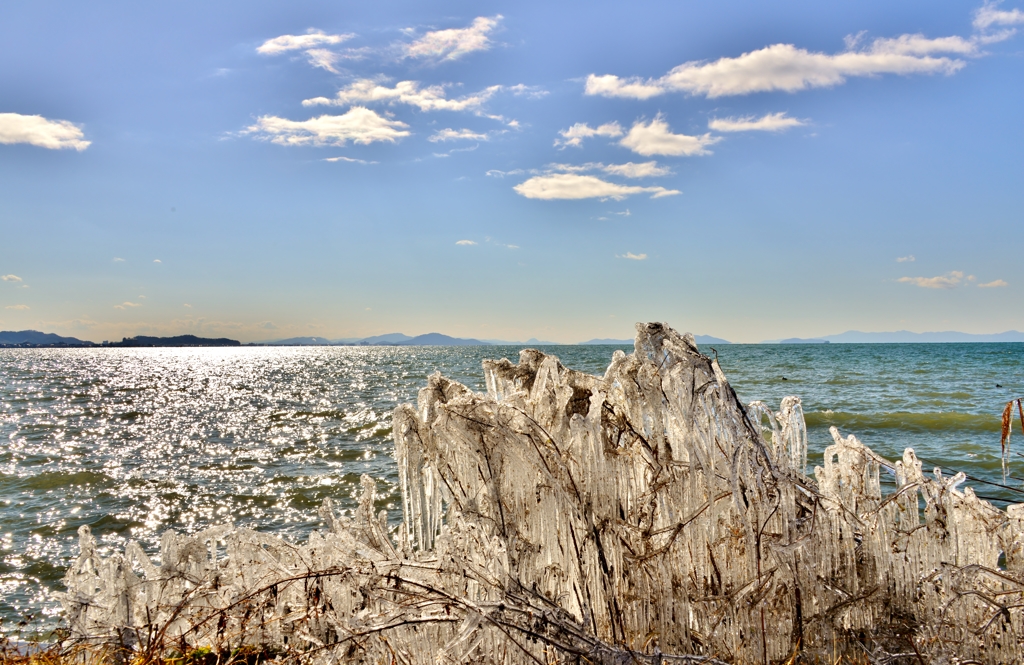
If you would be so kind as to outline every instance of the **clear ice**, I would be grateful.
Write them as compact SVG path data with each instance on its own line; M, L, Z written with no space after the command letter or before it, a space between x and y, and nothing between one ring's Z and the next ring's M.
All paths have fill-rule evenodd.
M98 557L89 527L81 527L81 555L66 575L65 611L74 641L159 654L208 646L219 653L246 644L309 662L408 663L763 663L855 656L873 662L1020 663L1024 630L1024 503L1001 510L975 496L962 474L926 476L912 449L893 463L835 429L821 465L807 476L807 439L800 399L787 396L776 413L760 402L742 406L716 361L699 352L692 336L652 322L638 325L633 355L616 351L603 378L567 369L553 356L527 349L518 361L484 361L487 394L478 394L436 373L419 393L418 404L395 409L394 432L405 523L389 533L385 513L374 514L374 480L364 476L362 501L351 518L337 516L328 500L320 510L326 527L299 546L243 528L217 525L193 536L165 533L157 567L135 542L108 558ZM896 476L896 489L884 496L878 476L884 468Z

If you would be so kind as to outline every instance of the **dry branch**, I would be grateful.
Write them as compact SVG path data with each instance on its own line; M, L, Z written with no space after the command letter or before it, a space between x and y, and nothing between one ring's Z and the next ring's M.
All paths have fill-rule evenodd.
M750 663L834 660L839 652L858 662L1020 662L1024 613L1024 504L1000 511L961 486L964 475L926 477L912 449L892 463L838 430L813 478L806 475L807 437L799 398L787 397L777 413L760 403L741 405L717 363L699 352L693 339L661 324L639 324L634 354L616 352L603 378L572 371L538 350L524 350L518 363L485 360L486 396L436 374L420 392L418 406L395 409L394 432L405 519L397 533L388 534L385 514L373 514L374 482L364 477L364 495L353 519L338 518L327 501L321 513L328 527L300 547L241 528L213 527L193 537L165 533L158 567L133 543L121 557L99 558L87 527L81 532L82 554L67 576L66 613L75 639L84 644L117 644L152 656L204 646L220 654L246 644L304 661L380 663ZM898 489L884 498L878 476L880 468L894 469Z

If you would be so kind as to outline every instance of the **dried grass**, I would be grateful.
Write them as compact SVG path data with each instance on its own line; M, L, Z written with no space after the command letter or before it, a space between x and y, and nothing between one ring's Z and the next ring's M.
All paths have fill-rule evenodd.
M926 477L912 449L893 463L833 429L834 442L812 477L805 473L807 440L799 398L787 398L777 413L760 403L741 405L716 361L700 354L692 338L660 324L639 324L634 355L616 354L603 378L572 371L539 351L525 350L517 363L485 360L486 396L435 374L420 393L418 407L399 406L393 422L406 519L396 534L387 532L386 514L374 514L374 480L363 477L363 499L352 520L336 516L328 501L320 512L328 527L301 546L230 526L214 527L192 537L166 533L158 567L133 543L122 556L99 557L87 528L81 534L82 554L68 574L65 606L75 649L103 649L126 662L198 662L225 662L238 653L306 662L413 663L833 663L1020 662L1024 619L1024 504L1001 511L963 488L963 475ZM878 475L884 468L895 475L897 491L883 497Z

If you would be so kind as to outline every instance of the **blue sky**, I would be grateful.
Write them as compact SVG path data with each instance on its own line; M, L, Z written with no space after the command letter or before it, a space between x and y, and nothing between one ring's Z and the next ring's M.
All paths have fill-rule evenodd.
M573 342L594 337L631 337L633 321L663 320L680 329L744 342L862 330L957 330L982 333L1024 328L1021 228L1024 190L1024 3L842 2L680 2L72 3L12 1L0 12L0 330L31 328L97 340L140 334L224 335L247 341L306 335L341 337L437 331L467 337Z

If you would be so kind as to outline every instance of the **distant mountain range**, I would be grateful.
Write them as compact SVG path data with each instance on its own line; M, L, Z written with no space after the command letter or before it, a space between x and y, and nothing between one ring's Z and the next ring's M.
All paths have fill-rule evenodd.
M967 342L1024 342L1024 333L1013 330L995 334L972 334L953 331L917 333L903 330L895 332L872 332L850 331L835 335L824 336L819 338L792 338L781 340L769 340L761 343L770 344L845 343L944 343Z
M320 337L296 337L257 343L268 346L372 346L376 345L395 346L471 346L484 345L507 346L553 346L559 343L532 338L524 342L489 339L459 338L434 332L412 337L401 333L392 333L362 338L329 339ZM1012 330L996 334L972 334L953 331L918 333L908 331L886 332L849 331L839 334L813 338L791 338L765 341L761 344L888 343L1020 342L1024 342L1024 333ZM31 330L0 332L0 347L93 347L102 345L89 341ZM240 341L223 338L201 338L191 334L169 337L136 336L117 342L106 342L101 346L132 347L240 346ZM580 345L606 345L629 346L633 344L633 339L598 338L585 341ZM732 344L728 340L706 335L694 335L698 344Z
M559 345L562 343L547 341L542 341L535 338L531 338L525 342L517 341L512 341L491 339L483 340L489 344L507 346L548 346Z
M123 338L121 342L104 343L103 346L136 348L143 347L233 347L242 346L239 341L226 338L203 338L192 335L181 335L168 337L138 336L130 338Z
M93 342L85 341L72 337L64 337L51 333L44 333L32 330L25 330L21 331L0 331L0 346L94 346Z
M276 346L310 346L333 345L358 346L459 346L490 345L492 342L468 338L457 338L434 332L416 336L410 336L400 333L392 333L364 338L345 338L333 340L316 337L298 337L259 343L263 345Z
M315 337L295 337L284 339L265 342L260 342L261 345L282 346L324 346L335 345L339 341L333 341L325 338Z
M539 340L532 338L524 342L501 340L496 339L480 340L472 338L458 338L434 332L416 336L411 336L400 333L392 333L362 338L343 338L332 340L316 337L299 337L263 342L259 344L275 346L279 345L302 346L327 345L365 346L463 346L486 345L530 346L555 345L560 343Z
M611 339L605 338L603 339L593 339L579 344L583 345L633 345L634 339ZM732 344L729 341L719 338L707 335L693 335L698 344Z
M293 346L338 345L371 346L375 345L398 346L466 346L483 345L506 346L556 346L562 343L539 340L533 337L524 342L494 339L480 340L472 338L457 338L434 332L413 337L399 333L393 333L364 338L344 338L332 340L316 337L298 337L259 343L263 345L289 345ZM595 345L599 344L629 346L634 343L634 339L593 339L579 344L583 345ZM705 335L695 335L698 344L731 344L727 340Z
M30 348L41 347L141 347L200 347L223 346L241 346L240 341L223 338L203 338L192 335L184 335L168 337L138 336L130 338L124 338L119 342L104 342L102 345L72 337L63 337L55 334L29 330L0 332L0 347L26 347Z

